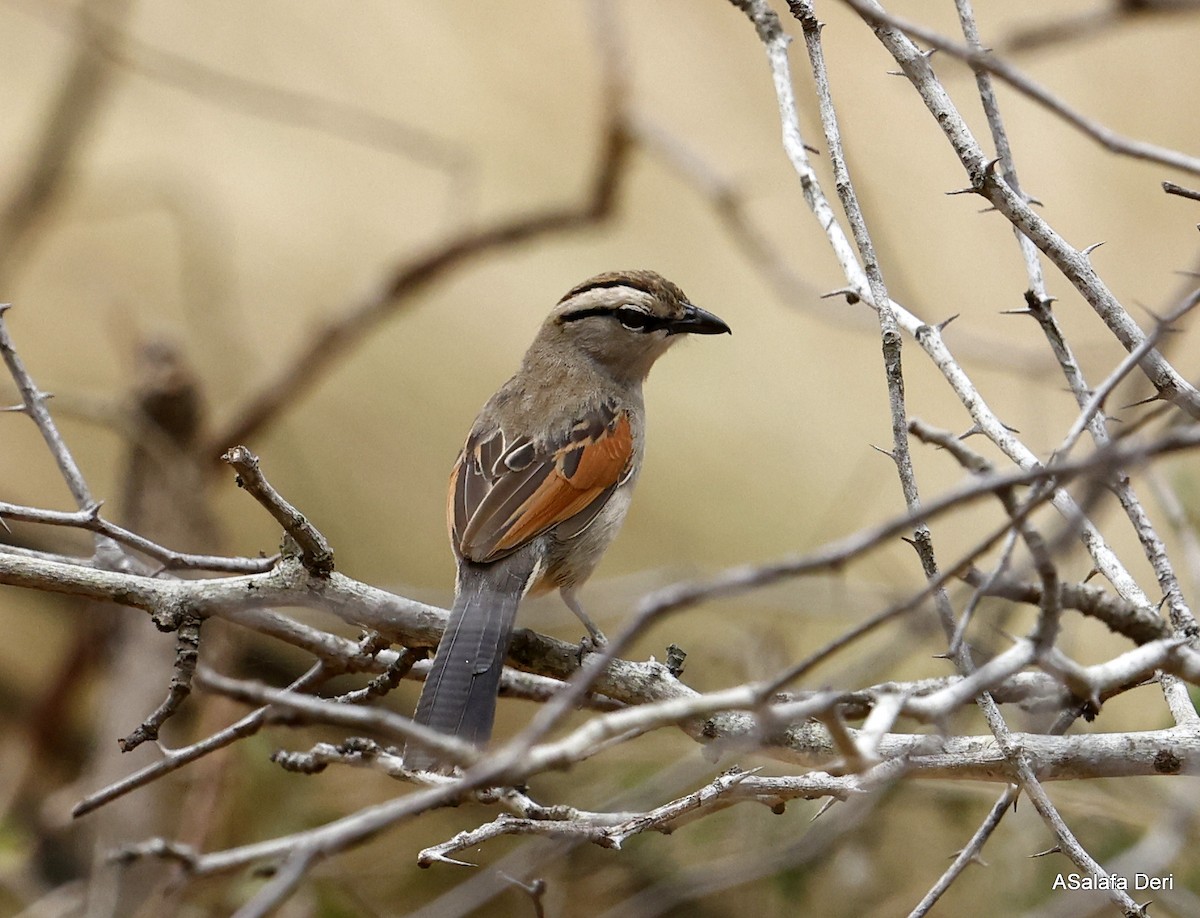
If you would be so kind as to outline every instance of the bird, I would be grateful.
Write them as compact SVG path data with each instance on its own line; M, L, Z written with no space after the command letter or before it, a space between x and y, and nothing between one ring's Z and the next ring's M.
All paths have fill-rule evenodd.
M653 363L685 334L731 334L729 326L716 315L692 304L677 285L650 269L601 273L580 283L559 300L541 326L515 374L487 401L473 424L450 475L446 512L451 544L457 564L456 597L413 716L418 723L483 748L492 732L501 675L519 605L524 596L558 590L566 605L580 618L596 645L605 642L578 600L577 591L592 573L624 520L642 464L645 442L643 383ZM451 767L430 750L410 742L405 750L405 766L414 771L449 771Z

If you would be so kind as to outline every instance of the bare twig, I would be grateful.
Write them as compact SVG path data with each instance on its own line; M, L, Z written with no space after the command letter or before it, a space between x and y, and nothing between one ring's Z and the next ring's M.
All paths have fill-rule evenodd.
M161 727L177 710L190 693L199 653L201 619L187 619L178 626L176 659L166 698L130 735L118 741L122 752L130 752L144 742L157 739Z
M8 304L0 304L0 353L20 391L25 412L36 424L52 455L78 507L82 510L95 506L95 501L81 471L68 448L46 406L48 396L37 387L14 346L8 330L5 314L10 308ZM113 562L121 558L121 552L109 537L97 533L95 541L97 552L112 556Z
M1084 430L1089 428L1092 420L1102 409L1106 401L1115 389L1136 367L1141 358L1157 345L1158 340L1171 328L1171 324L1188 313L1200 303L1200 291L1197 291L1167 317L1160 321L1142 343L1125 357L1091 394L1083 404L1079 415L1061 444L1054 452L1055 459L1069 453Z
M264 725L270 712L270 707L263 707L251 713L226 729L193 745L168 752L163 759L141 769L113 784L89 795L72 808L72 817L79 818L114 800L237 740L253 734ZM299 692L317 685L327 677L321 664L317 664L290 685L291 690Z
M318 852L299 847L287 855L276 869L273 876L258 892L253 898L234 913L233 918L264 918L274 912L278 906L289 898L302 881L309 870L318 859Z
M582 839L602 847L618 849L630 838L651 831L670 832L685 822L726 807L739 800L730 793L758 772L747 771L734 767L702 788L644 813L631 814L585 813L570 807L564 818L517 818L504 814L494 821L469 832L460 833L448 841L421 851L416 861L425 868L437 862L459 864L451 855L504 835L543 835L551 837ZM775 796L765 797L757 793L752 796L742 795L740 799L752 799L776 805L783 798Z
M258 558L242 558L195 554L175 551L103 518L100 514L101 504L93 503L77 511L57 511L0 502L0 519L6 518L19 521L55 526L75 527L101 535L134 549L160 562L164 570L201 570L232 573L250 573L268 571L278 559L278 555Z
M845 0L871 25L887 25L949 56L963 61L977 71L985 71L996 76L1064 121L1099 143L1111 152L1157 163L1200 175L1200 158L1189 156L1178 151L1125 137L1074 109L1016 68L988 50L971 48L954 42L934 31L886 12L871 0Z
M907 30L912 24L897 21L873 0L845 0L867 22L910 80L958 155L970 178L972 190L982 195L1001 213L1034 242L1043 253L1076 288L1127 351L1135 349L1146 337L1093 268L1085 252L1074 249L1041 217L1035 212L1018 192L994 174L991 164L933 72L927 57L910 40ZM1194 418L1200 416L1200 393L1175 370L1156 349L1142 358L1140 366L1161 397L1178 405Z
M1183 197L1193 200L1200 201L1200 191L1194 190L1169 181L1162 181L1162 187L1165 193Z
M1059 849L1078 867L1093 879L1107 878L1108 874L1077 840L1048 796L1024 755L1017 755L1016 762L1021 787L1057 839ZM1109 899L1120 908L1127 918L1144 918L1146 912L1115 884L1097 884L1096 889L1107 889Z
M908 443L908 422L902 361L902 338L883 275L849 171L842 145L839 123L835 112L820 37L821 27L809 10L800 15L810 62L816 85L821 118L840 202L851 228L860 261L867 277L872 302L876 303L892 430L891 458L895 464L906 506L912 514L919 510L921 501ZM912 537L926 580L938 578L938 567L929 526L923 521L914 528ZM953 632L953 614L946 593L941 588L934 590L933 596L942 624L948 635Z
M1014 804L1019 794L1019 788L1013 784L1002 792L977 830L964 848L960 850L951 864L913 910L909 914L909 918L923 918L969 865L978 860L983 846L998 826L1010 806Z
M258 457L244 446L236 446L225 452L221 458L237 472L237 484L257 500L283 528L300 548L302 562L306 569L318 577L325 577L334 570L333 552L327 540L296 508L283 498L261 473Z
M472 762L478 757L478 750L465 742L383 709L344 704L297 693L293 690L277 690L261 684L232 679L202 668L196 673L199 687L246 702L273 706L302 716L315 723L326 723L355 729L378 732L402 741L414 741L452 762Z
M1172 631L1152 605L1140 606L1111 595L1103 590L1086 584L1061 583L1060 588L1061 600L1064 606L1105 623L1112 630L1140 644L1169 637ZM981 589L987 595L1038 605L1042 603L1042 590L1039 584L1021 582L1003 577L987 579L976 569L967 569L962 576L966 582Z

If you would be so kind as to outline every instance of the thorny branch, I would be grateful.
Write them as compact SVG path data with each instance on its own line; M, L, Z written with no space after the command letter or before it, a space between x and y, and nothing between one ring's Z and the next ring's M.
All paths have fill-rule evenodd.
M856 296L878 304L883 293L877 279L874 257L864 250L868 283L863 283L863 270L850 260L841 231L828 215L798 131L787 66L786 42L779 24L765 2L734 2L750 16L771 62L784 130L784 146L801 178L806 199L835 247ZM1131 352L1130 366L1137 359L1165 398L1174 396L1179 379L1165 363L1145 360L1155 353L1152 340L1142 337L1088 266L1067 251L1043 222L1035 235L1027 206L1012 194L1001 203L985 190L991 167L973 173L972 187L983 194L1066 273ZM1034 555L1046 585L1039 597L1052 603L1044 608L1035 643L1024 654L1019 646L992 661L962 683L961 703L982 690L981 701L997 739L1007 748L1007 729L985 690L994 678L1029 665L1037 656L1055 652L1053 642L1060 612L1057 573L1040 537L1014 515L1013 520ZM937 84L924 57L903 46L905 42L884 27L897 24L885 16L876 4L850 0L852 6L864 15L916 85L970 171L979 169L982 158L944 91ZM857 239L864 236L851 191L852 185L840 163L840 143L820 57L819 26L810 3L793 1L790 8L804 27L816 78L826 136L834 164L835 179ZM1100 448L1110 441L1095 412L1103 402L1103 393L1092 399L1048 313L1049 300L1041 294L1040 271L1025 249L1031 277L1031 305L1038 307L1049 337L1078 398L1082 409L1079 431L1088 426ZM1128 486L1128 476L1117 474L1122 501L1140 533L1170 598L1179 595L1164 552ZM1104 873L1078 846L1044 794L1037 805L1077 864L1093 877ZM980 89L1009 183L1015 192L1015 171L989 84L981 73ZM1105 571L1127 598L1142 599L1127 574L1111 567ZM968 1L958 4L969 43L979 44ZM956 384L966 406L972 410L978 428L987 431L973 407L977 395L968 384ZM1190 611L1181 606L1173 618L1186 633L1194 633ZM1130 915L1137 909L1128 897L1118 894L1113 899ZM1013 440L1006 437L996 440L1014 460L1019 456L1004 444ZM916 330L917 342L930 338L928 325ZM1035 779L1026 786L1032 794L1041 791ZM1195 417L1195 404L1186 397L1186 410ZM1095 534L1085 531L1095 548L1100 548ZM1112 376L1117 380L1128 369L1122 366ZM1000 490L997 494L1011 500L1011 492ZM1000 664L1005 656L1014 656L1009 664ZM890 315L898 314L894 306L885 310ZM978 65L981 53L971 59ZM960 667L967 660L959 655ZM1016 505L1006 504L1011 513Z
M1033 210L1023 196L996 175L992 161L985 155L946 91L934 74L928 59L915 45L901 27L874 0L846 0L872 27L882 44L894 57L917 91L958 155L968 175L971 190L983 196L1006 218L1025 234L1076 288L1126 350L1132 351L1143 342L1145 335L1092 266L1087 251L1075 249L1044 219ZM1200 394L1154 349L1139 362L1142 370L1164 400L1175 402L1193 418L1200 418Z
M1129 139L1077 111L1012 65L985 48L960 45L929 29L887 13L871 0L845 0L871 25L887 25L945 54L963 61L977 71L992 74L1041 105L1057 117L1091 137L1111 152L1157 163L1200 175L1200 158L1144 142Z
M357 842L396 820L410 818L431 806L502 780L519 780L540 770L600 753L612 743L663 725L691 723L709 741L762 736L756 723L783 724L838 709L838 695L782 703L777 713L758 692L742 693L740 703L731 696L700 697L659 673L658 684L671 690L657 703L611 714L608 727L598 720L558 742L522 748L523 769L513 770L514 755L501 755L468 771L461 782L435 788L433 795L325 827L316 833L216 856L197 855L191 869L202 874L314 844L327 853ZM405 617L441 616L440 612L378 594L333 572L324 577L282 560L269 572L202 582L167 580L47 561L0 557L0 581L111 599L139 607L178 627L187 617L248 612L267 604L313 604L397 632L397 619L370 612L386 608ZM949 739L930 745L927 739L889 734L868 729L864 761L907 761L909 770L932 775L1009 779L1003 750L988 751L990 741ZM1089 773L1161 772L1164 741L1181 762L1188 759L1187 749L1174 734L1121 737L1111 757L1097 744L1081 757L1069 747L1081 738L1063 739L1068 747L1056 752L1034 737L1023 738L1024 747L1043 778L1072 775L1072 760L1086 761ZM1185 648L1161 641L1146 647L1152 654L1092 672L1056 659L1057 671L1071 671L1069 682L1087 698L1098 698L1113 686L1161 669L1175 670L1194 681L1200 670ZM971 680L905 699L896 712L939 721L986 684L998 689L1035 658L1020 653L1010 662L983 669ZM951 501L934 501L873 534L811 558L812 570L836 568L917 520L933 518L981 494L1015 486L1014 480L1037 480L1039 476L1023 473L960 492ZM197 749L175 752L163 763L80 805L80 813L261 727L267 707ZM1115 463L1127 465L1158 450L1190 447L1196 439L1176 430L1148 448L1114 444L1108 452L1124 451L1119 458L1099 452L1088 461L1065 462L1056 472L1063 479ZM830 743L811 727L785 730L782 750L787 760L832 767ZM636 671L637 664L615 662L597 689L631 701L649 701L644 681L617 688L622 672ZM284 694L272 693L255 699L344 725L347 708L327 709L317 702L294 702ZM353 721L359 727L381 728L389 721L374 717ZM399 719L396 734L412 738L414 725ZM699 590L687 597L691 603L714 591ZM1143 757L1129 754L1129 745L1146 749ZM802 573L806 566L792 563L790 574ZM760 570L743 587L765 579ZM807 796L812 790L801 782L798 792ZM904 698L905 690L880 697ZM656 819L639 822L650 828Z

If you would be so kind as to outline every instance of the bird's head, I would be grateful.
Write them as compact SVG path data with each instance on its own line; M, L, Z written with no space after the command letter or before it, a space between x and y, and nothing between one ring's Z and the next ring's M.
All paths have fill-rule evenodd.
M731 334L729 326L717 316L692 304L678 286L653 271L631 270L600 274L576 286L561 299L543 325L538 341L552 346L571 348L585 355L614 377L632 382L644 379L654 361L684 334Z

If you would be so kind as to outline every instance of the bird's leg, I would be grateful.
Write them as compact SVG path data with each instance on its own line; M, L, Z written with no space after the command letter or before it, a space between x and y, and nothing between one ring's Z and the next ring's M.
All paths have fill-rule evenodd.
M609 642L606 637L590 618L585 611L575 595L573 589L564 586L560 591L560 595L565 603L580 620L588 632L594 648L602 648Z

